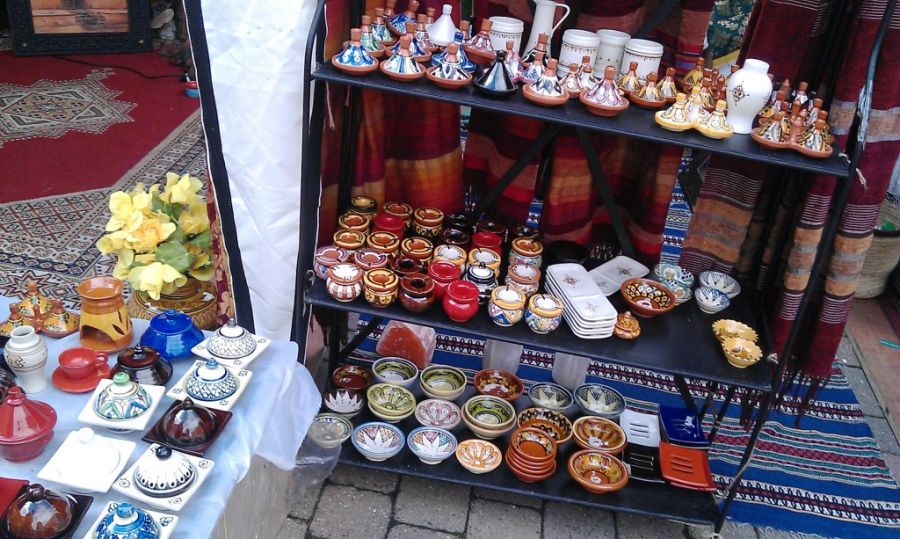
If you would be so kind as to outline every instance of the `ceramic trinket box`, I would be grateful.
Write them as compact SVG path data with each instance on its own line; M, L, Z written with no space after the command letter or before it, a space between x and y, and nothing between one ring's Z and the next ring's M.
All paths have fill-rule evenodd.
M334 66L340 70L353 75L364 75L372 72L378 69L379 64L377 59L371 55L369 50L361 44L362 33L360 28L353 28L350 32L350 40L342 51L332 57L331 61ZM384 49L383 45L378 44L375 50L380 50L383 55ZM368 46L374 46L373 42L367 38Z
M415 313L419 313L424 312L431 308L435 301L434 284L430 277L421 273L414 273L405 276L400 279L399 299L402 306L408 311Z
M507 275L505 281L506 285L517 289L523 293L527 299L538 292L541 275L541 270L529 264L515 264L508 267Z
M46 489L41 484L33 483L24 488L23 492L15 498L6 510L3 532L5 536L40 539L47 539L61 537L71 537L88 510L93 500L90 496L77 496Z
M130 380L128 374L120 372L114 375L112 380L101 380L94 392L78 416L79 421L89 425L107 428L114 432L126 432L134 430L145 430L153 413L159 405L165 392L165 386L139 384Z
M181 401L174 402L142 438L145 442L165 445L188 454L202 457L218 437L232 416L230 412L205 408L197 404L189 397Z
M436 299L440 300L444 297L446 290L450 283L460 278L461 272L461 267L452 262L443 259L433 261L428 267L428 275L432 280L434 284L434 294Z
M189 315L170 309L153 317L150 322L149 327L141 337L140 342L141 346L154 348L161 356L170 361L189 358L192 354L191 349L205 338L203 333L193 322Z
M47 403L29 399L18 386L12 386L8 391L5 400L0 406L0 456L12 462L21 462L30 460L39 456L47 445L52 439L54 434L53 430L57 422L57 415L55 409Z
M495 275L499 275L501 262L501 258L499 254L499 248L476 247L470 250L468 254L468 267L484 265L491 269Z
M169 539L177 524L179 517L137 507L127 502L109 501L101 511L94 523L89 527L89 531L83 539Z
M350 257L349 253L344 248L332 245L319 247L315 253L314 266L314 272L316 276L324 280L327 279L327 273L329 268L337 264L344 263L348 261Z
M68 486L79 492L107 492L127 464L136 444L130 441L100 436L87 426L69 434L61 446L42 469L38 473L38 479Z
M206 479L214 466L214 461L185 454L157 444L151 444L138 460L112 485L114 491L154 507L165 510L180 511L191 499Z
M366 243L366 236L363 232L346 229L338 229L333 236L334 245L344 250L347 254L347 258L336 262L327 266L324 270L320 270L324 276L323 279L327 278L327 267L331 267L337 263L345 262L349 261L352 255L358 250L364 247Z
M205 407L225 411L230 411L246 388L252 378L252 372L245 369L233 369L220 364L214 359L195 361L193 365L171 389L165 395L176 400L182 400L188 397Z
M413 215L413 228L416 234L427 239L434 239L439 238L442 231L444 218L444 213L437 208L431 207L422 207L414 210Z

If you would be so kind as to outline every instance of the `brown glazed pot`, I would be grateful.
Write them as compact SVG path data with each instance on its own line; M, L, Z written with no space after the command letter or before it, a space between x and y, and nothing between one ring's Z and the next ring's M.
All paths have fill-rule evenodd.
M126 309L123 293L125 284L120 280L111 277L99 276L84 280L77 287L77 291L81 298L82 304L80 322L80 338L81 344L96 351L115 352L122 350L130 344L132 337L132 324Z
M400 292L399 294L401 305L407 310L414 313L418 313L426 311L432 306L435 300L434 289L434 284L431 278L424 274L420 273L403 276L400 283Z

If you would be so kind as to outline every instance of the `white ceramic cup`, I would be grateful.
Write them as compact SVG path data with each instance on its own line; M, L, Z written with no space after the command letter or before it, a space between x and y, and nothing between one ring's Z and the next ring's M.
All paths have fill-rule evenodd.
M596 32L599 39L599 44L593 68L594 73L602 74L606 67L610 65L614 66L619 73L622 63L622 59L627 42L631 39L630 35L624 32L608 29L601 29Z
M507 41L512 40L514 43L514 50L520 51L522 36L524 29L524 21L515 18L502 16L494 16L488 19L492 21L492 25L489 35L492 46L495 50L506 50Z
M644 81L649 73L654 72L658 72L661 58L663 54L663 45L652 41L641 39L631 39L626 43L619 74L625 74L628 70L631 62L637 62L638 66L636 72L638 78Z
M598 36L594 33L577 29L569 29L564 32L562 40L562 44L559 56L559 63L558 70L561 75L568 73L570 63L581 64L583 57L590 56L590 63L593 64L595 60L600 42Z

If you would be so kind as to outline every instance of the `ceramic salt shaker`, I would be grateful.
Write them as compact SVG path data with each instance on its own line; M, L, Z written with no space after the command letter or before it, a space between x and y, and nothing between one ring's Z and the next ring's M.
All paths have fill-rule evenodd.
M19 386L28 394L38 393L47 387L47 381L43 373L48 355L46 344L41 336L37 334L34 328L30 326L20 326L12 330L8 341L4 348L4 352L7 363L16 376Z

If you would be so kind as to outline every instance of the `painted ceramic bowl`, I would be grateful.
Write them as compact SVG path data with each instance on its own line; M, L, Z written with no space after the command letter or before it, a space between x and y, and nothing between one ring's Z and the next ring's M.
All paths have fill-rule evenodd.
M597 494L602 494L616 491L624 487L628 482L629 477L625 465L614 456L595 450L583 450L572 455L568 462L568 469L570 476L584 488L590 492Z
M369 422L358 426L353 431L351 438L352 443L359 453L369 460L377 462L383 461L395 455L401 451L405 443L402 431L394 425L381 422Z
M455 403L440 399L426 399L419 403L415 409L415 416L419 423L424 426L451 430L457 426L461 420L461 412L459 407Z
M727 295L730 300L736 297L741 291L741 285L732 277L722 272L712 271L705 271L700 273L699 280L701 286L709 287L720 291Z
M705 286L699 287L694 295L696 301L701 311L708 314L715 314L722 311L730 306L730 300L726 294L719 290Z
M438 365L432 365L423 370L420 376L420 386L424 393L430 397L448 400L453 400L457 398L465 391L466 385L466 377L463 371L453 367Z
M516 400L524 392L524 386L522 382L518 377L511 373L506 371L495 369L487 369L477 372L473 380L476 390L481 394L499 397L511 402Z
M661 279L677 282L685 286L689 289L693 286L695 279L694 275L689 271L677 265L669 263L660 263L653 267L653 275Z
M670 280L661 278L657 278L658 282L666 286L675 296L677 305L679 305L688 301L692 298L693 293L691 288L677 281Z
M573 433L575 441L581 448L600 451L615 455L620 453L626 445L626 436L621 427L612 420L600 417L590 416L584 416L575 421L573 425Z
M383 383L379 383L371 386L367 391L368 407L373 414L382 419L391 423L395 423L413 414L416 403L414 395L408 390L399 386Z
M676 306L676 297L666 286L658 282L647 279L629 279L622 283L620 290L623 297L628 304L632 312L639 316L651 318L668 312Z
M547 383L537 383L531 386L528 393L529 398L534 406L554 410L562 413L573 404L573 396L571 392L563 386L549 382Z
M530 427L524 427L516 430L511 434L509 445L510 449L522 456L529 462L537 466L543 463L548 463L555 459L558 451L557 445L551 435L541 429Z
M398 357L384 357L375 361L372 368L376 380L380 383L392 384L407 388L411 388L417 381L419 374L418 368L411 361Z
M516 416L514 407L507 401L497 397L485 395L478 395L469 399L463 407L463 421L470 430L482 439L494 439L514 428Z
M351 418L358 414L362 409L365 403L363 395L358 391L350 389L340 388L335 388L325 393L323 397L324 406L330 411Z
M517 425L521 428L537 428L549 435L557 445L562 444L571 439L573 433L571 421L559 412L544 408L528 408L519 413L517 420Z
M190 397L198 401L217 401L225 399L237 392L240 383L235 375L227 368L218 363L215 359L208 359L205 363L194 369L191 376L185 382L185 390Z
M455 436L447 430L439 428L422 426L411 431L407 437L406 441L410 451L424 463L430 465L436 465L454 454L457 447L457 441Z
M755 364L761 359L762 355L761 349L754 342L741 338L728 338L722 344L722 348L728 362L732 365L738 368L746 368Z
M344 416L334 413L324 413L316 415L309 429L309 435L314 442L321 447L326 448L331 448L338 447L351 436L353 429L352 423Z
M372 375L370 371L364 367L353 365L341 365L332 373L332 383L339 388L350 389L360 391L366 388L372 382Z
M459 443L455 452L456 457L460 464L469 471L476 474L482 474L490 472L499 467L503 459L501 451L497 446L490 442L478 439L469 439Z
M718 340L722 342L729 338L740 338L748 340L754 343L758 341L758 336L755 330L743 323L737 321L726 319L721 319L713 323L712 329Z
M604 417L616 421L625 408L625 400L621 393L610 387L601 384L593 383L588 383L580 386L574 391L574 397L576 403L585 415Z

